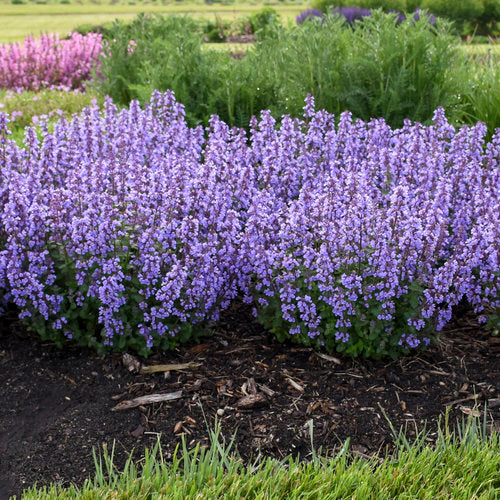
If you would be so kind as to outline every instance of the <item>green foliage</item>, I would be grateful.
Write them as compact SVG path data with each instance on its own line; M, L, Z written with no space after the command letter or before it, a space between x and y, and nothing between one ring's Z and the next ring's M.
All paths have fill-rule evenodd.
M481 15L484 9L484 4L483 0L462 0L458 1L440 0L423 0L422 4L422 8L431 12L436 15L459 21L476 18Z
M406 0L362 0L363 7L367 8L374 9L380 8L386 12L394 10L401 12L405 12L407 9L407 4Z
M488 127L488 140L496 128L500 128L500 66L498 62L498 57L494 55L488 55L478 60L475 65L472 61L470 65L472 69L471 82L471 86L468 92L463 97L467 106L466 109L466 121L472 124L478 121L484 122Z
M409 326L408 320L419 315L424 297L424 288L416 282L409 284L407 293L395 301L395 318L389 322L377 318L383 311L380 301L372 300L367 308L363 298L354 307L356 313L350 318L351 326L340 328L336 326L338 318L332 313L332 309L319 298L326 293L318 291L317 286L306 284L303 279L299 279L293 286L300 290L299 295L308 295L316 306L318 314L322 319L318 329L320 336L311 339L308 335L309 329L299 318L295 317L295 324L301 325L301 332L292 335L288 333L290 329L290 323L282 317L282 309L277 298L268 298L269 305L265 307L260 307L258 320L265 328L275 335L280 342L287 340L319 349L325 349L329 352L336 351L352 357L363 357L373 359L380 359L384 357L389 357L396 359L411 352L405 345L398 345L403 333L419 336L424 332L429 339L437 340L435 330L431 322L426 323L425 330L417 332L415 328ZM349 336L349 342L340 342L335 336L336 331ZM337 282L339 282L343 271L339 270Z
M263 109L270 109L276 117L282 114L301 115L304 97L309 93L315 96L317 106L337 114L347 109L359 118L384 117L391 126L400 126L405 118L426 122L432 118L433 111L439 106L445 107L450 120L459 120L463 103L456 97L463 92L466 67L456 41L448 35L447 25L440 22L435 29L423 19L416 23L409 21L397 26L393 16L378 12L361 25L350 29L338 17L328 17L324 23L307 23L289 30L279 27L274 31L273 36L260 40L241 61L235 61L226 54L201 48L202 34L196 31L196 22L184 17L139 17L131 25L115 24L109 35L117 41L110 41L107 57L103 58L98 88L101 93L110 95L117 102L125 105L132 99L147 100L154 89L174 91L178 100L186 106L188 122L192 125L207 123L210 114L217 114L231 126L248 127L250 117ZM128 48L131 38L137 43L132 53Z
M271 7L266 7L258 11L248 17L248 22L251 28L252 33L256 35L258 39L261 39L271 35L280 29L281 23L280 16L276 10Z
M421 8L422 2L424 0L406 0L406 11L409 12L414 12L417 8Z
M217 16L214 22L207 22L203 29L204 33L204 41L214 43L221 43L226 41L227 37L231 32L231 23L224 21L219 17Z
M348 109L356 116L368 120L373 117L383 117L393 126L400 126L405 118L426 122L432 117L433 110L440 106L445 107L452 120L458 116L459 104L455 98L462 86L460 56L455 43L447 34L447 26L439 23L435 30L423 19L416 23L408 21L396 26L393 16L377 13L371 18L366 18L362 25L357 25L351 30L345 28L341 20L329 17L322 26L315 23L305 23L298 29L291 32L283 32L279 40L259 45L253 55L266 68L274 68L274 74L282 76L283 83L275 101L288 105L287 111L297 115L307 92L314 95L317 107L337 114Z
M343 7L356 7L374 9L381 8L384 12L395 11L403 12L412 10L407 5L408 1L412 4L422 0L314 0L312 6L317 9L327 12L330 8Z
M89 33L101 33L105 37L109 30L112 26L112 23L108 23L103 25L85 24L80 25L73 29L72 32L76 32L82 35L86 35Z
M476 22L477 32L486 34L499 35L500 33L500 29L499 25L500 21L500 0L484 0L484 9L481 15L477 18Z
M102 77L99 81L98 88L102 94L109 94L117 103L126 104L133 99L148 100L153 89L165 90L169 88L175 90L177 99L186 105L189 123L197 124L204 119L208 119L209 96L217 81L211 69L218 68L218 63L201 51L201 33L195 20L185 16L149 17L142 14L129 25L116 20L108 35L107 55L102 60L100 71ZM136 44L132 51L130 44L132 39Z
M85 107L90 105L95 98L102 105L103 98L94 92L88 92L53 90L46 89L40 92L28 91L18 93L8 90L0 90L0 110L10 114L12 121L10 125L15 140L21 143L24 136L24 127L29 126L36 125L37 120L41 118L48 118L49 122L57 120L62 116L69 118L75 113L79 112Z
M458 30L463 33L494 34L497 30L497 25L500 20L500 0L462 0L458 1L438 0L422 0L422 8L432 13L455 21Z
M11 0L11 4L16 5L24 5L28 3L26 0Z

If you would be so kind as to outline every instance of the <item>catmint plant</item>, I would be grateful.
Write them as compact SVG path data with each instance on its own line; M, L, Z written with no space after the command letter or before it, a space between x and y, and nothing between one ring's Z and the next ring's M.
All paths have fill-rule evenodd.
M253 305L258 320L281 340L289 339L317 348L374 358L398 356L429 345L449 321L455 306L466 300L482 320L498 329L500 228L500 130L486 144L484 123L455 130L439 108L430 127L408 121L399 129L392 129L383 119L355 120L348 111L337 117L315 109L313 97L307 97L302 119L283 116L278 123L268 110L250 121L250 132L231 127L213 115L207 128L187 126L184 107L176 101L172 92L155 92L144 109L134 100L127 109L118 109L109 98L101 109L93 104L69 121L61 117L50 132L43 118L38 129L27 127L22 148L9 139L9 116L0 112L0 307L12 302L29 328L60 344L67 339L98 349L131 349L145 355L153 348L169 348L201 334L238 297Z

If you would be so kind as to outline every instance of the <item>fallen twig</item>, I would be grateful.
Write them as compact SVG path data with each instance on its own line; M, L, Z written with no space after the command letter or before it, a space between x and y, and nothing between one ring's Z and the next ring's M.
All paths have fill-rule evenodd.
M144 366L139 370L143 374L149 374L159 372L173 371L177 370L192 369L199 367L202 363L188 362L189 363L169 364L165 364L148 366Z
M340 365L342 364L340 359L337 358L329 355L323 354L325 353L316 352L315 354L319 357L327 361L329 361L335 363L335 364Z
M443 404L446 406L451 406L460 403L468 401L479 398L482 395L480 394L475 394L464 398L460 399L445 403Z
M175 400L182 398L182 390L176 392L160 394L159 393L138 397L132 400L127 400L121 402L111 409L113 411L124 410L140 406L142 405Z
M301 392L304 392L304 388L299 384L292 379L293 378L287 377L287 380L291 386L295 388L297 390Z

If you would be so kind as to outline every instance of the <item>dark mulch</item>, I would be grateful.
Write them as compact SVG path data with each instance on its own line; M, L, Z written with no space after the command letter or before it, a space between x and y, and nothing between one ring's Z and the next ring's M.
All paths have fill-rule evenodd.
M449 404L452 408L450 418L452 422L470 413L476 400L482 410L488 404L488 421L500 429L500 366L497 340L476 324L472 315L462 312L443 335L440 344L424 353L397 361L370 362L342 359L340 363L320 357L311 349L279 344L267 335L252 319L246 308L236 306L227 312L211 338L148 359L145 364L199 362L200 367L167 373L141 374L129 372L119 354L102 357L72 347L63 351L29 336L19 323L4 317L0 328L0 499L6 498L37 482L41 485L53 481L80 483L94 471L91 449L116 441L117 464L121 467L128 452L133 448L138 459L144 447L153 445L159 432L165 454L170 457L183 432L191 446L198 441L207 442L207 430L203 412L212 428L217 414L225 437L237 432L236 444L243 458L255 457L259 453L280 458L292 454L307 458L310 452L309 419L314 421L314 444L327 452L337 448L350 436L352 451L363 456L390 449L393 437L381 407L397 429L407 424L410 437L427 422L431 438L435 436L438 418ZM144 395L173 392L183 390L181 399L165 403L156 403L119 411L111 411L118 403Z

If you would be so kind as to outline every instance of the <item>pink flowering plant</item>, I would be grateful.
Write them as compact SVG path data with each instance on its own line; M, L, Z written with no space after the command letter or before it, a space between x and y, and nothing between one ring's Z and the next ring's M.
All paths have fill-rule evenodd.
M38 38L29 37L25 39L23 43L13 43L0 45L0 88L31 90L38 90L42 88L55 87L74 89L81 88L84 82L90 79L93 68L99 63L99 58L102 53L102 35L95 33L84 35L77 33L70 33L68 39L60 39L57 34L49 34L43 35Z
M395 357L430 343L451 317L453 307L466 300L483 320L498 325L499 296L500 184L500 131L486 144L484 124L455 131L439 108L430 127L408 122L394 130L382 120L356 121L346 112L337 120L325 111L315 111L312 97L308 98L302 120L283 116L279 125L267 111L252 121L250 135L213 117L207 129L188 127L183 108L170 93L155 92L143 110L136 101L121 111L108 99L103 107L90 106L70 122L61 117L50 134L43 119L38 130L26 128L23 148L9 140L9 115L0 112L0 295L4 303L13 303L26 323L45 338L61 343L66 339L99 349L132 349L146 356L153 347L168 348L201 335L238 296L254 305L257 317L276 337L354 356Z

